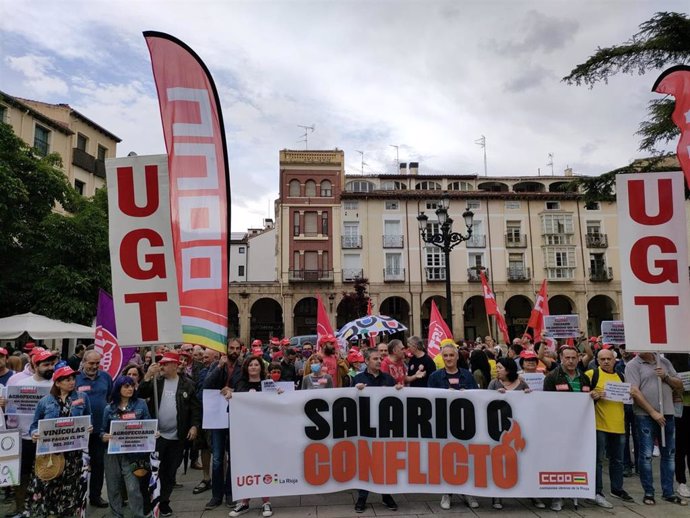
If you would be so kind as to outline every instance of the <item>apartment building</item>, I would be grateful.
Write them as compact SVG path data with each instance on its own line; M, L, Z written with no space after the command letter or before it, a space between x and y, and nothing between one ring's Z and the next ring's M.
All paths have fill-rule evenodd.
M35 149L36 154L45 155L57 152L62 158L62 168L70 184L81 194L88 197L93 196L96 190L105 185L105 159L116 157L116 147L121 139L68 105L64 104L52 104L15 97L0 91L0 121L9 124L20 138Z

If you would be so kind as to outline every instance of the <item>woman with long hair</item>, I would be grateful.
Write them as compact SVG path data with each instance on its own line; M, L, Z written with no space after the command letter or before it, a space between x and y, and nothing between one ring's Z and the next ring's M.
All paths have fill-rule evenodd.
M146 516L144 501L139 479L134 472L138 469L144 467L147 461L148 453L105 454L105 476L109 503L113 516L124 518L122 486L126 488L129 507L134 518L142 518ZM110 432L111 422L115 420L132 420L151 419L146 402L138 398L136 394L136 381L130 376L120 376L115 380L111 394L111 403L104 409L102 433L101 437L104 442L108 442L111 438Z
M470 355L470 369L480 389L486 389L491 381L491 368L486 354L483 350L475 349Z
M83 462L83 452L79 450L62 452L65 462L64 469L61 474L51 480L43 480L34 474L27 490L29 496L26 506L29 516L47 516L54 515L60 517L78 515L83 504L87 488L86 481L82 476ZM56 370L53 375L53 384L48 395L44 396L39 402L34 413L34 420L29 431L34 443L39 439L38 426L39 420L92 415L88 396L75 390L77 372L67 366Z

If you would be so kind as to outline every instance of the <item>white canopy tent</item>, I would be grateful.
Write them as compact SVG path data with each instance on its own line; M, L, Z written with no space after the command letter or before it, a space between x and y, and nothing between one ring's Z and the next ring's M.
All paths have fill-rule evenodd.
M73 323L68 323L31 313L26 313L3 318L0 318L0 340L15 340L25 333L35 340L90 338L94 338L95 329L93 328Z

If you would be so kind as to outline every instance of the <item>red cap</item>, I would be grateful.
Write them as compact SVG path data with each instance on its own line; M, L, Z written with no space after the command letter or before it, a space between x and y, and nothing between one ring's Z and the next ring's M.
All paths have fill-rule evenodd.
M283 353L282 351L278 351L273 355L272 359L275 360L279 360L283 358Z
M351 348L347 356L347 362L351 364L354 363L360 363L364 362L364 358L361 352L355 348Z
M589 343L594 343L598 341L598 337L597 336L593 336L589 337Z
M26 352L31 352L31 350L35 348L36 344L33 342L28 342L24 345L23 350Z
M263 356L263 352L262 348L258 347L253 347L255 348L252 348L251 352L253 356Z
M77 371L73 370L70 366L63 366L55 371L52 378L54 382L60 380L58 379L78 374Z
M608 343L604 343L603 345L602 343L602 348L605 349L612 349L614 348L613 344Z
M33 353L32 359L35 364L42 362L55 357L55 352L43 349Z
M28 353L31 357L35 354L37 353L46 350L42 347L32 347Z
M251 344L252 347L262 347L263 344L261 340L257 339L255 339Z
M290 339L286 337L284 337L280 342L281 345L290 345Z
M273 337L270 339L270 343L273 345L280 345L281 343L280 339L277 337Z
M337 341L334 335L328 334L330 335L324 335L320 338L319 342L319 346L320 345L327 343L337 343Z
M8 356L9 354L7 350L7 349L0 347L0 355Z
M537 355L534 351L530 350L523 350L520 354L519 356L524 360L530 360L535 359L533 360L539 359Z
M162 364L167 363L178 363L179 365L179 354L172 352L167 352L165 353L164 353L162 358L160 359L158 363Z

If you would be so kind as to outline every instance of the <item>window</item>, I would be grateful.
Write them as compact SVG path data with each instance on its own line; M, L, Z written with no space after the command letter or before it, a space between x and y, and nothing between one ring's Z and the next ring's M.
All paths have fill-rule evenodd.
M385 201L385 210L398 210L399 206L399 203L396 199L396 201Z
M305 196L308 197L315 197L316 195L316 183L312 180L308 180L305 184Z
M332 195L332 185L330 181L328 180L323 180L320 185L320 193L321 197L331 197Z
M592 201L585 204L585 210L592 211L596 210L600 210L601 208L600 202L596 201Z
M382 181L380 189L383 190L406 190L407 188L406 184L403 183L398 181L392 181L388 180L390 181Z
M428 201L425 206L427 210L434 210L438 208L439 206L439 202L437 201Z
M484 254L480 252L472 252L468 254L468 265L470 268L474 268L478 269L484 266Z
M344 200L343 205L345 210L354 210L358 209L358 201L356 200Z
M346 183L346 190L352 192L371 192L374 188L374 183L362 180L356 180Z
M521 238L521 221L506 221L506 233L508 242L520 242Z
M322 266L321 269L325 271L330 269L329 259L329 255L328 251L323 251L321 255L321 262Z
M0 122L2 122L6 123L7 121L7 107L3 105L0 105Z
M318 227L317 222L318 216L316 212L305 212L304 217L304 236L316 236L318 232Z
M402 275L402 255L399 253L385 253L386 276L389 278L394 277L398 277Z
M315 251L308 251L304 253L304 262L305 260L304 270L315 271L319 269L319 254Z
M300 184L299 180L295 179L294 179L289 182L289 196L292 197L299 197L300 195Z
M296 211L293 214L293 236L299 236L300 234L300 213Z
M546 205L546 210L560 210L561 206L559 201L547 201L545 207Z
M325 236L329 234L328 216L328 212L323 211L321 215L321 234Z
M238 249L238 253L241 254L245 254L245 248L244 246L240 246Z
M599 273L604 272L606 267L605 254L601 253L590 253L590 267L594 273Z
M524 254L520 253L508 253L508 265L512 272L512 270L522 269L524 266Z
M599 221L587 221L586 224L586 233L589 235L596 236L600 236L601 234L601 222Z
M506 201L505 204L505 209L510 210L517 210L521 208L521 206L520 201Z
M300 255L299 251L295 251L293 254L293 269L295 270L299 270L300 268Z
M74 183L74 187L77 192L81 195L84 195L85 182L75 179Z
M575 247L552 247L544 250L545 252L545 264L547 268L570 269L575 269Z
M107 153L107 148L101 145L98 145L97 150L97 159L103 161L106 159Z
M416 190L441 190L441 184L437 182L429 181L421 181L416 184L415 187Z
M77 139L76 148L83 151L87 152L87 148L88 138L84 135L79 132L77 135Z
M541 214L542 224L542 234L573 234L573 225L572 214Z
M427 274L427 280L445 280L446 276L445 265L445 257L440 249L434 246L425 247L425 255Z
M480 201L478 200L468 200L467 203L467 208L470 210L476 210L480 209Z
M35 128L34 141L34 147L38 154L44 156L49 153L49 148L50 130L40 125L36 124Z
M448 184L448 190L465 191L469 191L473 190L473 187L471 183L464 181L455 181L457 182L452 182Z
M245 266L243 265L239 265L238 268L238 275L239 277L243 277L245 274Z

